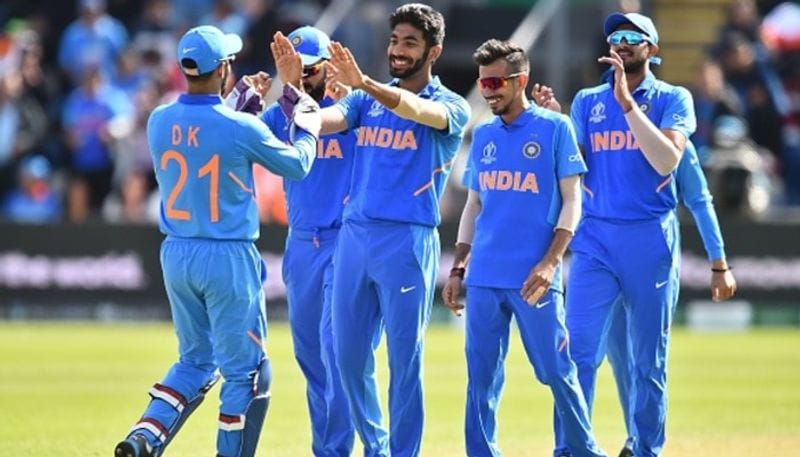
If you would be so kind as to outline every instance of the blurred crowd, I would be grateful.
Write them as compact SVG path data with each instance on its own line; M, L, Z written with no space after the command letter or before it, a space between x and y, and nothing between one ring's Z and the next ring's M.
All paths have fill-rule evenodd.
M176 40L187 28L197 24L211 24L244 37L245 48L235 61L234 76L272 68L267 45L276 30L287 32L300 25L314 23L330 1L322 0L130 0L27 1L11 0L0 5L0 219L35 223L98 220L114 223L154 223L158 217L158 198L145 133L147 118L156 105L173 100L186 86L174 60ZM694 91L699 127L693 138L710 170L717 170L718 205L740 208L744 197L755 210L778 204L800 204L800 6L795 2L762 4L753 0L736 0L730 5L728 19L700 69ZM372 75L382 71L383 44L374 39L374 28L384 26L390 2L368 2L357 14L349 15L334 36L351 46ZM263 222L286 222L280 181L267 173L257 175Z
M771 200L773 205L800 205L800 4L793 2L734 0L727 8L727 20L719 31L717 40L709 49L697 72L697 80L693 88L698 128L692 139L696 145L707 171L718 209L722 211L738 209L756 215L766 210Z

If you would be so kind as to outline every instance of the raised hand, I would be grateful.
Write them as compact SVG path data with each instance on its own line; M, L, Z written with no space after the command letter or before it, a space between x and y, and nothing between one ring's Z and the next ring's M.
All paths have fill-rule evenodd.
M326 89L325 95L336 101L339 101L351 92L352 88L336 80L335 76L336 68L329 65L325 81Z
M303 90L302 79L302 74L303 68L301 58L292 45L288 38L280 32L276 32L273 37L273 41L270 44L271 51L275 62L277 74L280 80L285 84L291 84L300 90Z
M555 97L554 91L551 87L537 83L536 83L531 91L531 95L534 101L537 105L555 112L561 112L561 106Z
M270 89L272 84L272 79L268 73L262 71L259 72L251 75L247 75L242 78L246 84L253 88L262 98L266 97L266 96Z
M625 114L636 105L628 86L625 72L623 60L615 50L610 50L610 56L605 56L598 58L598 62L611 65L614 69L614 95Z
M348 86L357 89L363 87L367 78L360 69L350 50L339 43L340 42L332 41L328 48L331 55L331 60L327 63L329 71L333 74L334 80Z
M267 73L261 72L255 74L242 77L224 99L225 105L239 112L245 112L256 115L260 114L263 110L265 106L263 99L270 88L272 80Z

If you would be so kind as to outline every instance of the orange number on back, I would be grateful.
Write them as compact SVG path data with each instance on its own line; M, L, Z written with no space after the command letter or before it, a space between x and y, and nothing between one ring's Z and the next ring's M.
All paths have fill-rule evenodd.
M170 194L166 204L166 216L171 219L184 220L191 220L191 213L186 210L175 209L174 204L186 183L188 175L188 165L186 159L180 152L173 150L167 150L161 158L160 166L162 171L166 169L170 160L177 162L179 167L179 174L177 182ZM210 174L209 197L210 218L212 222L219 222L219 203L218 199L219 191L219 155L215 154L208 162L199 169L198 173L198 177L203 177Z
M176 209L173 206L186 182L188 171L188 166L185 157L178 152L173 150L169 150L162 156L160 166L162 170L166 170L169 161L173 160L177 162L179 166L180 172L176 185L170 193L166 206L166 214L168 218L182 220L190 220L191 218L189 211Z
M209 198L210 212L210 217L212 222L218 222L219 218L218 197L219 171L219 155L215 154L198 172L198 176L201 177L210 174Z

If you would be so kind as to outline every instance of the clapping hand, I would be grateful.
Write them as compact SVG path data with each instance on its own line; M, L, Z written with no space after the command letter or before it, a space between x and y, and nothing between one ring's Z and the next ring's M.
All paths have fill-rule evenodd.
M605 56L598 58L598 62L611 65L614 69L614 95L621 107L624 113L628 112L636 105L629 89L625 72L623 60L617 52L610 50L610 56Z
M561 106L557 99L555 98L554 91L551 87L537 83L535 83L531 93L534 101L538 106L557 112L561 113Z
M365 85L367 78L360 69L353 55L349 49L343 46L339 42L333 41L329 46L329 51L331 54L331 60L326 63L329 72L335 81L356 89L363 87Z
M288 38L280 32L276 32L270 45L271 51L275 62L278 78L285 84L290 84L299 90L303 91L302 78L303 67L301 58L292 45Z

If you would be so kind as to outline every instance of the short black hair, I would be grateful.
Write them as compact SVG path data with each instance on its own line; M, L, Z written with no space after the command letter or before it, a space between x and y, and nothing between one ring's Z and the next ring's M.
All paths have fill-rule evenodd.
M192 75L185 72L184 71L184 75L188 81L195 83L199 83L210 80L215 70L213 70L206 73L197 75ZM197 65L195 60L187 58L182 58L180 64L183 69L187 69L192 70L197 69Z
M491 64L499 59L504 59L507 63L511 73L529 72L529 61L526 51L521 47L508 40L502 41L495 39L490 39L479 46L473 54L473 59L476 64L480 66L485 66Z
M390 17L390 26L393 30L398 24L404 23L408 23L417 29L422 31L427 46L442 45L445 34L445 25L443 15L438 11L427 5L419 3L410 3L402 5L395 10Z

